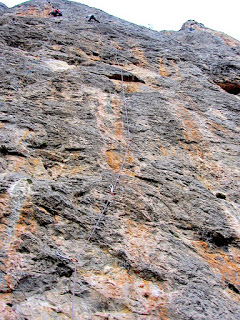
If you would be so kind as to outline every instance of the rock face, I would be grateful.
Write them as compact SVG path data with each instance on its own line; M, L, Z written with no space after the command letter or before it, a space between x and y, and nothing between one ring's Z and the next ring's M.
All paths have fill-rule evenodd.
M109 184L113 183L120 169L128 141L124 104L127 105L130 133L132 141L120 179L109 206L78 262L76 275L74 319L89 320L103 319L132 320L185 320L189 319L234 320L240 319L239 234L240 216L239 186L240 182L239 158L240 106L240 43L225 34L211 30L196 22L188 21L179 32L158 32L123 21L98 10L93 9L101 23L87 23L85 16L93 12L88 6L66 1L54 1L53 5L63 11L63 16L55 18L48 15L53 7L46 1L34 0L5 11L0 18L1 59L0 164L1 263L0 267L1 319L70 319L75 265L72 259L78 257L109 196Z
M0 15L7 9L9 8L4 4L0 2Z

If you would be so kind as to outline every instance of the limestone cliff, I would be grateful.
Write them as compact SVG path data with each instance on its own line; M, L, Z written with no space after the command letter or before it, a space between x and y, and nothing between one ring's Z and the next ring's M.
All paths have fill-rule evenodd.
M76 274L74 319L89 320L107 319L124 320L206 320L240 320L240 301L239 196L240 174L239 165L240 99L240 42L190 19L178 32L168 31L158 32L123 21L104 12L76 3L62 0L48 1L33 0L3 11L0 17L0 60L1 66L0 99L0 216L1 220L0 261L1 319L70 319L74 274L74 258L78 257L109 197L109 184L113 183L121 167L128 140L124 104L127 105L131 142L121 177L105 213L79 260ZM62 10L64 16L55 18L48 15L54 6ZM93 12L101 23L87 22L86 15Z

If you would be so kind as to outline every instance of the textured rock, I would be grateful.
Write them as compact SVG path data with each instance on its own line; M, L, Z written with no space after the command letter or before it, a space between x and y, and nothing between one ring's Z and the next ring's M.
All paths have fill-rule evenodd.
M74 318L83 320L108 319L129 320L184 319L235 320L240 318L239 243L239 189L240 73L240 43L224 34L210 29L194 21L187 21L178 32L158 32L126 22L98 10L94 10L101 23L96 25L86 21L85 16L93 11L85 5L64 1L54 1L53 5L63 10L63 18L52 18L48 14L53 7L46 1L34 0L5 11L0 17L1 67L0 99L8 98L0 107L0 189L1 245L0 286L2 297L0 304L1 319L70 319L74 264L71 259L78 256L103 208L109 193L109 184L114 182L121 166L128 140L121 81L122 76L129 117L130 132L132 141L119 184L104 217L78 262Z
M1 14L6 10L9 8L4 4L0 2L0 14Z

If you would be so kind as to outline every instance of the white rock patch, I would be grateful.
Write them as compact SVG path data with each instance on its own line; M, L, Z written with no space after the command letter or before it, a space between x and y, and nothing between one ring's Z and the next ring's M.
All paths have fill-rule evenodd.
M50 69L55 72L61 72L69 69L73 69L75 67L71 65L70 65L64 61L55 60L51 59L47 59L49 60L45 60L45 62Z

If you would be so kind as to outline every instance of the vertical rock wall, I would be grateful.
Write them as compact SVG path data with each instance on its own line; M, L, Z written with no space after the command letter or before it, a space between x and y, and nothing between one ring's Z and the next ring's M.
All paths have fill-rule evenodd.
M128 109L130 132L132 141L120 181L107 211L77 265L77 274L74 319L163 320L212 319L235 320L240 318L239 241L239 185L240 77L239 42L222 33L209 29L194 21L187 21L179 32L158 32L126 22L102 12L74 2L33 0L3 12L0 18L0 99L0 219L0 262L1 319L70 319L73 284L74 258L78 256L98 218L109 195L109 184L115 180L121 166L128 141L124 104L124 98ZM55 18L48 15L53 6L61 9L64 16ZM85 17L93 11L101 23L88 23ZM121 95L123 84L125 96Z

